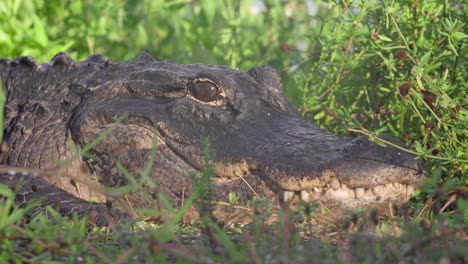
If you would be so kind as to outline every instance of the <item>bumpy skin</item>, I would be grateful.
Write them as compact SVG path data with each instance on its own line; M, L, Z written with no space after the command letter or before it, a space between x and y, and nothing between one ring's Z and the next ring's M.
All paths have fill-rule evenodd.
M203 151L202 138L207 137L214 168L215 199L226 202L229 192L235 192L239 198L238 202L243 205L256 196L272 199L277 195L283 200L288 201L296 196L308 201L318 198L329 207L379 207L389 202L404 203L419 185L424 173L421 161L413 156L392 147L381 147L362 137L355 139L338 136L322 130L302 118L298 112L282 95L282 88L279 77L273 69L266 67L241 71L218 65L179 65L172 62L159 62L144 52L137 61L117 63L109 61L99 55L94 55L82 62L76 62L65 53L59 53L49 63L41 64L30 57L21 57L14 60L0 59L0 73L7 100L4 132L8 149L1 152L0 161L3 165L35 169L52 172L41 178L52 184L46 187L52 193L58 190L77 199L82 206L87 206L85 200L96 198L103 202L112 198L99 186L115 188L127 185L132 181L117 168L118 162L137 178L150 159L153 147L157 145L156 157L143 186L144 192L133 192L121 199L114 194L114 201L126 200L119 206L135 208L161 206L157 193L163 193L175 207L180 207L194 189L190 173L200 174L203 163ZM122 114L127 117L83 157L73 155L72 144L82 150L113 125ZM236 221L243 211L225 206L217 206L215 215L222 220ZM12 186L22 177L6 173L0 176L0 182ZM57 161L68 161L59 173L53 172L59 167ZM190 210L188 217L196 217L197 211ZM385 138L392 142L402 145L398 140Z

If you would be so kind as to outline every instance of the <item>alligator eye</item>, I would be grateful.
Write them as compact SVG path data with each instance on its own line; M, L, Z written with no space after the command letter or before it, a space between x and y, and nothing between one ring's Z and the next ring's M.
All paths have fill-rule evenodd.
M201 81L203 82L198 82L193 84L191 90L194 97L199 100L203 102L209 102L214 100L218 98L218 96L220 93L220 88L215 84L211 82L205 81Z

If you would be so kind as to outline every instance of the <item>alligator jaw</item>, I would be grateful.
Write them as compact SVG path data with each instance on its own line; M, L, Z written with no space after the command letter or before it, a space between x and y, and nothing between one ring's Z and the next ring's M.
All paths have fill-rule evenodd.
M215 184L215 188L221 190L226 190L240 194L244 197L268 198L270 200L276 196L281 204L290 204L294 206L300 201L307 202L319 202L328 208L339 209L387 209L389 204L399 205L407 202L410 198L420 186L420 181L385 182L380 184L370 184L363 186L355 186L341 182L336 176L330 177L331 172L325 173L320 177L316 177L312 183L316 186L300 189L283 187L270 180L271 178L265 175L260 170L253 170L245 171L247 166L245 162L241 162L239 166L232 164L223 168L229 168L229 171L242 171L244 172L234 177L216 175L212 178ZM416 178L420 176L410 176L406 178ZM222 170L225 174L227 170Z
M358 187L356 188L352 188L344 184L340 184L339 188L333 188L330 184L320 187L316 187L311 190L292 191L282 190L279 196L280 202L286 203L290 203L295 199L299 199L305 202L321 201L324 204L332 207L337 206L351 209L356 208L374 208L378 205L392 203L400 204L406 202L414 194L415 190L418 186L411 184L390 183L383 185L379 185L369 188Z

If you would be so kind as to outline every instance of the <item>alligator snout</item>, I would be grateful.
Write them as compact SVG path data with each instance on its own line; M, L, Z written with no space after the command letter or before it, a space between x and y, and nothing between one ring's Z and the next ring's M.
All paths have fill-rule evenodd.
M272 177L274 183L278 185L280 190L279 199L284 202L289 202L296 197L307 202L319 200L328 205L350 208L362 208L377 207L391 203L400 204L407 201L420 185L425 173L423 161L415 156L404 151L405 145L396 139L385 136L381 138L390 143L384 147L372 142L366 136L354 139L346 138L341 138L335 141L337 145L328 147L329 153L321 152L323 156L319 159L310 159L313 166L303 175L294 177L291 167L289 177L282 176Z
M245 144L254 150L244 152L245 159L241 162L216 167L219 175L224 177L253 174L262 179L271 190L279 196L280 201L287 202L297 198L307 202L318 200L331 207L362 208L377 207L391 203L400 204L407 201L412 194L420 187L421 181L425 174L424 165L421 159L405 151L407 147L400 141L391 137L381 136L387 143L385 147L370 141L367 137L351 138L344 137L329 133L302 119L282 119L278 116L274 121L277 126L264 127L258 126L242 130L248 132ZM234 136L232 141L237 142ZM263 135L258 137L252 135Z

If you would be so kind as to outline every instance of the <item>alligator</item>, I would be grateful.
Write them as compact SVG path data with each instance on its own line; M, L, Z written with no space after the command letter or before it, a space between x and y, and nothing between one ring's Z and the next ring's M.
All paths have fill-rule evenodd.
M6 96L4 124L4 142L0 156L0 183L17 189L17 204L23 205L42 196L42 205L55 205L58 211L64 214L74 211L106 213L115 208L133 215L135 208L166 208L161 193L174 208L180 208L194 190L194 180L199 178L206 162L203 139L207 139L212 169L213 199L217 202L226 202L231 193L236 194L236 207L215 202L214 215L222 221L236 221L245 212L243 208L254 198L279 199L281 203L296 201L312 202L317 201L330 208L388 208L388 203L399 204L406 202L420 185L425 173L423 160L391 145L406 147L401 141L390 137L383 138L392 144L385 147L370 141L367 136L353 138L337 135L323 130L303 118L298 110L283 96L281 80L277 72L271 67L258 67L243 71L224 66L196 64L180 65L170 61L158 61L144 51L136 61L114 62L100 55L92 55L85 61L77 62L61 51L49 63L40 63L28 55L14 59L0 59L0 75ZM109 190L121 189L134 183L135 179L142 180L141 189L124 194L109 194ZM197 208L190 208L186 214L190 219L198 216Z

